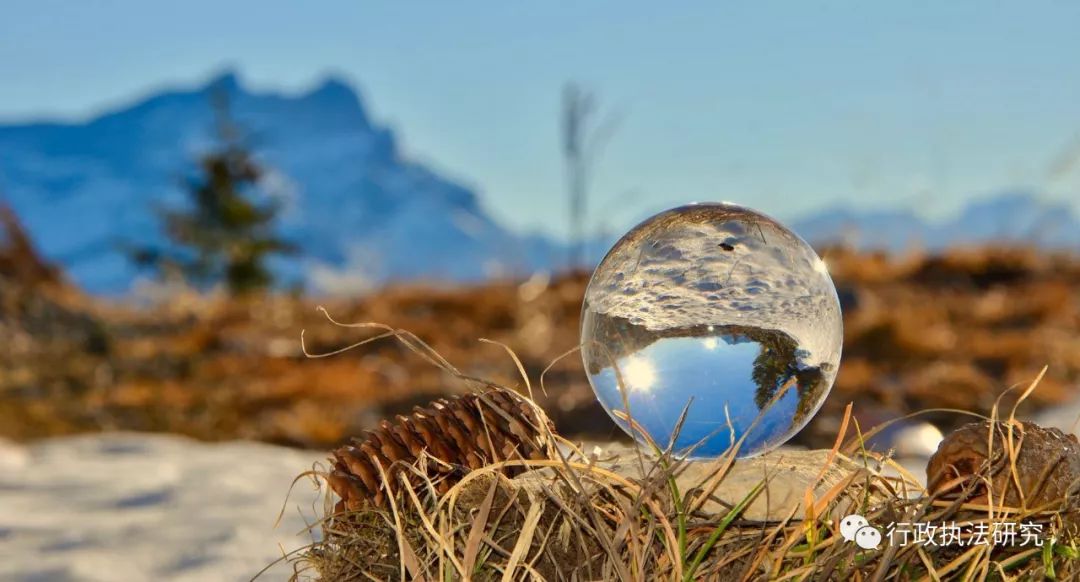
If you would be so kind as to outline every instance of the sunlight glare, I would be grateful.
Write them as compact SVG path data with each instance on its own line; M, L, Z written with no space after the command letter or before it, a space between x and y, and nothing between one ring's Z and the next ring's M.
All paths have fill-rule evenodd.
M628 358L623 369L624 377L629 390L648 391L655 383L657 378L655 368L652 362L645 358L636 356Z

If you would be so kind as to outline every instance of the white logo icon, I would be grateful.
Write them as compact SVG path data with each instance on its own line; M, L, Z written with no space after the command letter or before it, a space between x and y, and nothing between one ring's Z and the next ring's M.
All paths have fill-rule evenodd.
M871 526L865 526L856 531L856 544L863 549L877 549L881 542L881 533L875 528Z
M856 543L860 548L867 549L876 549L880 544L882 537L880 531L869 525L867 520L862 516L856 514L852 514L844 518L840 524L840 531L843 538L847 541Z
M860 528L868 526L868 521L860 515L853 514L844 518L840 524L840 529L842 536L845 540L850 542L856 540L856 534Z

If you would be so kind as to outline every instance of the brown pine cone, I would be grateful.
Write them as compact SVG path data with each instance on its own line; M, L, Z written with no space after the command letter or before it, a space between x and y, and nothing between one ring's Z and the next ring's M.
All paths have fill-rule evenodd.
M1016 480L1023 491L1025 504L1029 509L1044 507L1066 509L1077 506L1077 501L1067 494L1080 484L1080 443L1075 435L1067 435L1055 428L1045 428L1029 422L1017 422L1012 429L1013 448L1017 450L1015 482L1008 455L1008 425L1004 422L994 422L993 451L989 451L990 421L984 421L963 426L948 435L927 464L928 491L947 497L958 497L966 486L970 488L967 500L973 503L986 504L988 500L985 482L962 478L991 479L995 506L1002 503L1011 507L1021 507Z
M400 486L400 475L406 475L415 490L420 491L424 479L407 467L414 466L423 471L439 493L444 493L466 473L498 461L548 458L549 436L554 430L552 423L540 409L515 392L494 388L485 392L437 400L426 407L416 407L413 414L383 421L378 429L367 431L362 438L353 438L352 443L332 451L333 466L328 478L331 488L341 499L336 510L356 510L365 506L386 507L387 494L394 495ZM519 467L509 467L503 472L512 477L523 470ZM431 458L420 467L416 463L424 452Z

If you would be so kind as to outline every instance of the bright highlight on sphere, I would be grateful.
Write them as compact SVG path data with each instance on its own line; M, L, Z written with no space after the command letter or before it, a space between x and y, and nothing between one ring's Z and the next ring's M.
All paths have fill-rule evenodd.
M756 455L782 445L805 425L822 404L833 384L841 355L842 321L838 299L826 266L808 244L776 220L753 210L725 202L685 206L665 211L636 226L613 246L592 276L585 297L582 326L582 354L591 385L604 408L622 429L642 443L652 442L663 450L670 445L679 456L704 459L721 455L743 437L738 453L742 457Z

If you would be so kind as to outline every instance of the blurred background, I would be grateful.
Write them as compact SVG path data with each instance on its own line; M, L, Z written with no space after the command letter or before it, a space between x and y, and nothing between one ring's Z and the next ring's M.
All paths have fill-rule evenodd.
M534 384L548 367L540 400L565 435L602 442L623 436L595 402L576 353L580 305L590 270L622 232L657 211L694 201L732 201L776 216L817 247L835 279L845 316L844 357L836 386L816 420L794 439L797 446L830 446L849 401L862 428L918 410L952 408L987 414L1002 391L1046 375L1019 412L1070 429L1080 409L1080 46L1074 30L1080 7L1052 1L988 6L972 2L853 6L827 2L663 7L652 3L434 4L328 2L302 8L288 2L53 2L6 0L0 19L0 417L0 461L23 471L0 497L13 512L49 484L25 476L100 454L99 473L124 454L165 455L159 445L101 446L46 437L137 431L174 434L212 442L244 439L318 452L438 396L468 389L399 344L384 340L332 358L310 359L301 350L300 329L312 353L330 352L372 334L334 326L314 309L321 304L342 322L376 321L411 331L465 373L524 390L516 365L490 338L514 349ZM96 553L42 526L29 527L10 513L0 519L0 542L34 548L49 566L20 565L14 574L52 579L110 579L63 552ZM196 550L194 559L131 574L201 578L224 567ZM919 436L953 428L967 417L940 410L910 426ZM150 487L114 509L177 505L177 497ZM287 481L305 467L284 465Z

